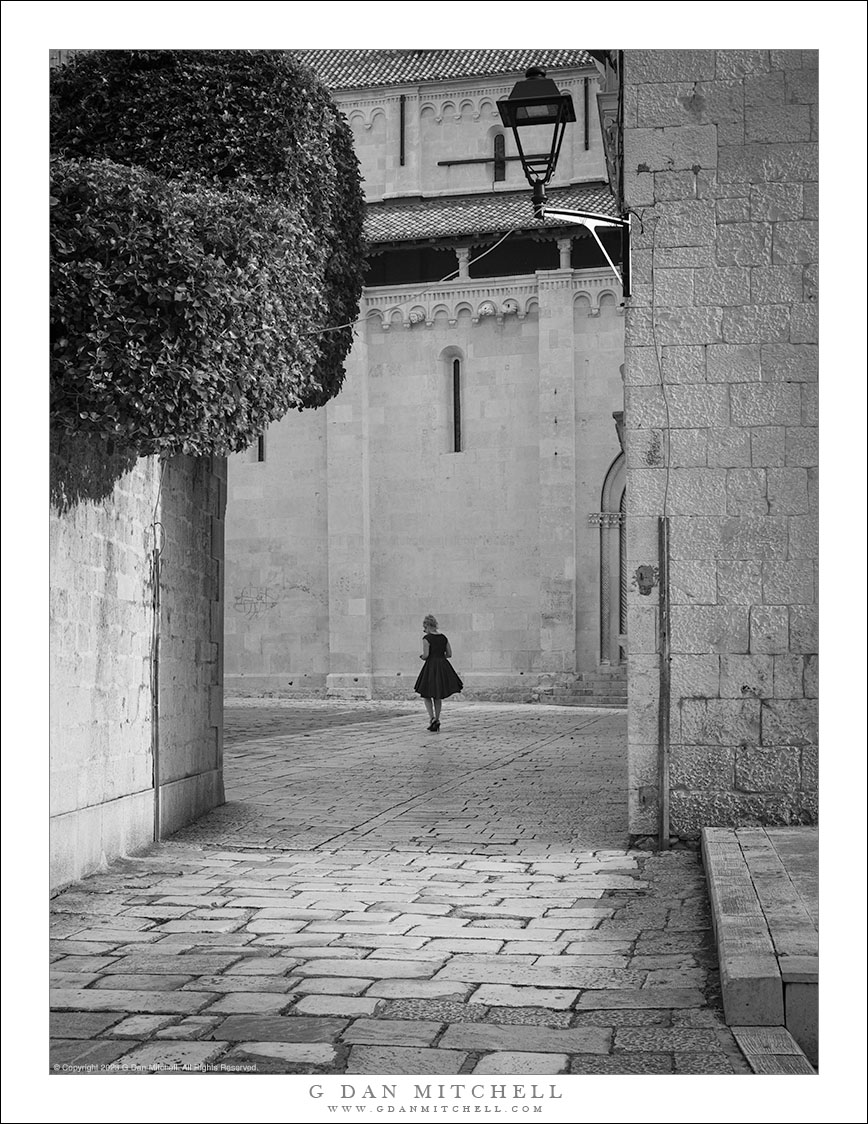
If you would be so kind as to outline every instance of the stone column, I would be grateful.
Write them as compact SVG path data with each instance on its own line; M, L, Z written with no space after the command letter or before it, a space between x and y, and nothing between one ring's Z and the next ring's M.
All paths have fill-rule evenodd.
M575 537L576 531L575 407L573 350L574 342L571 272L558 270L538 274L539 292L539 540L541 671L547 673L574 673L576 669Z
M327 692L329 696L370 698L372 690L370 511L368 440L368 380L366 339L357 339L347 363L346 380L341 395L327 405L328 562L329 580L329 673L327 677Z

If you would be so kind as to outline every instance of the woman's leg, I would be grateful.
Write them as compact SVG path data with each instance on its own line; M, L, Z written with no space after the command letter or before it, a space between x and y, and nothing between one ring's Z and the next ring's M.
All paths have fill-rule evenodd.
M436 698L433 703L433 717L435 721L439 721L441 711L442 703L442 699Z
M423 699L427 711L430 722L434 720L434 707L431 699L426 697Z

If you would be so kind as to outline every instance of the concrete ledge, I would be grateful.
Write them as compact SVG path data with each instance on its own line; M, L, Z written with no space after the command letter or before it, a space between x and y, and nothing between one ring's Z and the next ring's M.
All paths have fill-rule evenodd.
M732 1033L753 1072L760 1075L815 1075L816 1072L789 1031L782 1027L771 1028L759 1026L731 1026Z
M813 1066L818 1062L818 937L814 896L816 885L816 831L812 829L706 828L702 832L702 851L711 900L713 924L717 943L725 1015L729 1026L786 1028ZM762 1070L766 1072L786 1072L790 1070Z

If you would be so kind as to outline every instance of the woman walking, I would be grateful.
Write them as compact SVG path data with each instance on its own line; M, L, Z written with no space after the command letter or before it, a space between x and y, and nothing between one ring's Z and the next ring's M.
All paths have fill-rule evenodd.
M463 690L463 684L449 661L452 651L447 637L438 631L438 623L434 615L428 614L423 621L424 632L421 657L425 661L415 684L415 690L423 697L430 721L428 731L439 732L442 700Z

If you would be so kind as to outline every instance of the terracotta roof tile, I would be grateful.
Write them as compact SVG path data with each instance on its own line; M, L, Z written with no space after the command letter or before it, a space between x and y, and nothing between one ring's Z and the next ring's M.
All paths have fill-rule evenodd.
M365 235L370 243L394 242L452 237L467 237L478 234L501 233L509 230L553 228L564 225L555 221L538 220L533 216L530 188L519 192L425 199L391 201L369 204L366 209ZM548 190L549 206L578 209L615 216L617 212L615 200L607 186L581 185Z
M332 90L341 90L406 83L424 82L524 72L528 67L535 65L548 69L591 66L593 61L586 50L529 49L444 49L434 50L382 49L326 49L320 50L298 50L291 53L306 62Z

